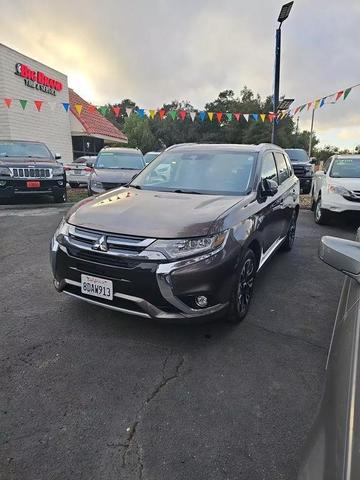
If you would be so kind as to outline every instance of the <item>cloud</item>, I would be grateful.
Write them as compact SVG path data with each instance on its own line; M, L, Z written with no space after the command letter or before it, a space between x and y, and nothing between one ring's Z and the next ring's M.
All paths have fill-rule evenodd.
M84 0L58 2L37 0L0 0L2 16L8 20L2 24L0 41L69 75L69 81L86 99L96 103L113 102L128 97L146 108L156 107L173 99L186 99L199 108L216 97L220 90L231 89L238 93L245 84L263 96L271 94L273 82L274 38L277 15L283 2L279 0L221 0L184 0L180 2L173 0L103 0L99 2ZM283 44L282 55L281 93L295 98L295 105L324 96L360 81L360 65L357 52L360 39L358 24L360 5L357 0L297 0L288 20L283 24L282 33ZM335 144L356 142L357 130L360 93L354 91L347 101L325 107L316 114L316 129L321 138L331 138ZM300 125L309 128L310 120L309 113L301 116ZM345 131L351 132L346 139Z

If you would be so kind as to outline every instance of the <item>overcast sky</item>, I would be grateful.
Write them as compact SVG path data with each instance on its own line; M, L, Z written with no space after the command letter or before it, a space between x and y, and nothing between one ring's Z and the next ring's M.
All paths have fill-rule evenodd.
M24 53L68 75L69 85L87 100L97 104L131 98L144 108L156 108L173 99L186 99L199 108L216 97L221 90L232 89L237 93L246 85L264 96L271 93L273 81L274 47L274 32L279 11L283 2L279 0L72 0L0 0L1 21L0 42ZM281 93L294 99L296 105L324 96L360 82L359 50L360 46L360 0L296 0L290 16L283 26ZM360 144L360 86L347 99L317 111L315 128L322 143L350 147ZM310 129L310 114L306 113L300 116L300 129Z

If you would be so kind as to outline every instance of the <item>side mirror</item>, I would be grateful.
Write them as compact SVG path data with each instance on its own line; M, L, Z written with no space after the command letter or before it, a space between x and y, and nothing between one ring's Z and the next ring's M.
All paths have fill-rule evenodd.
M317 163L317 159L315 157L311 157L310 159L310 163L314 165L318 164Z
M55 153L55 159L57 160L62 158L60 154L59 153Z
M319 251L319 256L322 261L336 269L360 282L360 245L359 241L355 241L329 236L324 236L321 240ZM359 229L357 238L360 240L360 232Z
M93 168L94 166L94 162L90 160L89 159L86 163L86 166L90 168Z
M262 188L263 194L267 197L271 197L275 195L278 191L278 187L277 183L273 180L269 179L264 179L262 182Z

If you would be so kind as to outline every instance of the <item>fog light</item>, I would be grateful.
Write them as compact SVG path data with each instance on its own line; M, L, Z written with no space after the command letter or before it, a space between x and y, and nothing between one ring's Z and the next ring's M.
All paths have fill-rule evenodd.
M0 187L2 187L6 185L6 181L4 180L0 180Z
M58 183L57 181L58 185L63 186L63 181L58 181Z
M195 298L195 302L198 307L201 308L205 308L208 304L208 300L206 296L199 296Z

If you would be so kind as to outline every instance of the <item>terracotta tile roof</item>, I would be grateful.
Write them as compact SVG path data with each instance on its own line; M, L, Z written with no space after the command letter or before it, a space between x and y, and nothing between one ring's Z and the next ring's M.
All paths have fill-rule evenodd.
M70 108L72 113L82 124L86 132L90 135L100 135L114 138L118 140L127 141L126 135L117 128L108 120L100 114L97 110L93 111L89 111L89 106L90 104L83 99L75 92L71 89L69 89L69 94ZM83 107L80 117L75 110L75 104L81 104Z

